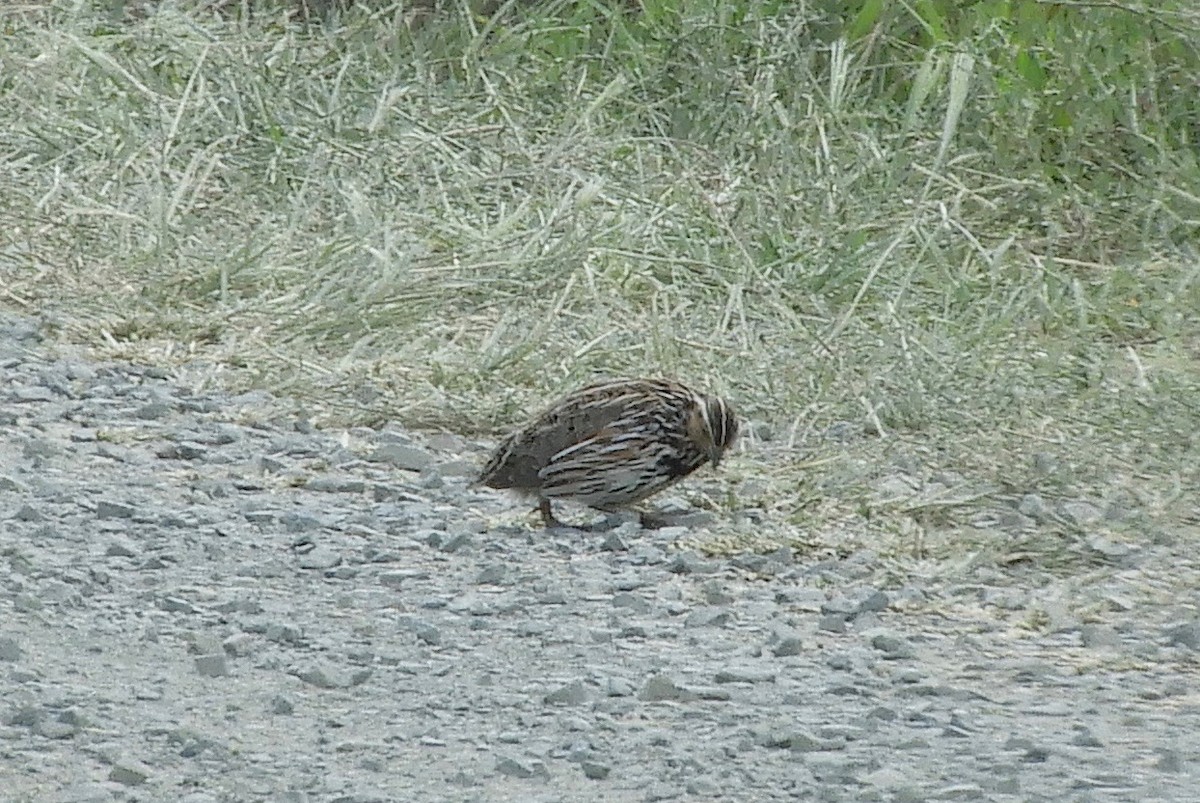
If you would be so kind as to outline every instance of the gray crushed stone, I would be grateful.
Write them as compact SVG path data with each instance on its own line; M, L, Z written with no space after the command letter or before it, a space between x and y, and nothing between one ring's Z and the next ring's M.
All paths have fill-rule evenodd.
M1149 544L1100 580L1025 587L993 569L925 585L879 566L881 558L865 553L811 563L789 550L716 559L674 545L712 517L648 532L629 520L606 532L532 529L519 500L468 485L487 447L455 436L360 429L330 434L284 418L268 422L245 415L270 399L189 390L159 370L52 356L27 319L0 318L0 784L9 801L528 801L777 800L866 801L1111 801L1200 799L1200 699L1195 691L1200 632L1194 601L1156 593L1153 572L1196 572L1188 545ZM1056 515L1045 500L1029 495L1017 511L1029 521ZM1104 513L1082 502L1065 510L1082 527ZM1013 627L1023 611L1039 612L1040 627Z

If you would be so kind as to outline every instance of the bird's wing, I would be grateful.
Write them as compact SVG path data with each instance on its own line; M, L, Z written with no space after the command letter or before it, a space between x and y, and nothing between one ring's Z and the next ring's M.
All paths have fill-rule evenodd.
M620 507L643 499L676 479L670 468L670 445L635 428L611 426L552 455L538 475L542 480L541 494L546 497L568 497L599 508Z
M481 474L480 482L495 488L539 488L542 483L540 472L557 454L593 437L622 416L626 405L607 398L582 398L546 411L534 421L507 437L498 447Z

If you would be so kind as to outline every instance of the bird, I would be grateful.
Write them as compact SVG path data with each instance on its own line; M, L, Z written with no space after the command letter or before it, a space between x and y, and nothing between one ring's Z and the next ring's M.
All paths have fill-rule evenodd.
M561 398L501 441L480 473L476 484L496 489L510 489L538 499L538 508L546 528L564 526L553 514L551 500L571 500L608 513L631 506L663 490L709 462L715 469L738 436L738 420L732 407L720 397L699 392L678 382L665 379L634 378L609 380L590 384Z

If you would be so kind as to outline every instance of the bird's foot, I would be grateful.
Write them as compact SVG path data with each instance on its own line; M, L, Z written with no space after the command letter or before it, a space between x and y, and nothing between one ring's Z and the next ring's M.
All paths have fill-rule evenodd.
M662 528L671 525L669 518L659 514L641 511L639 513L639 522L642 528L650 530Z

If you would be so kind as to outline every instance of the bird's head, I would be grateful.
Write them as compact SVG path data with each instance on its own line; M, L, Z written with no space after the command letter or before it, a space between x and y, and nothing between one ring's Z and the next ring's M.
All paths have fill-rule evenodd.
M738 436L738 422L733 409L721 398L714 396L698 398L696 410L688 428L691 436L696 444L704 451L714 468L718 466L726 450L732 446Z

